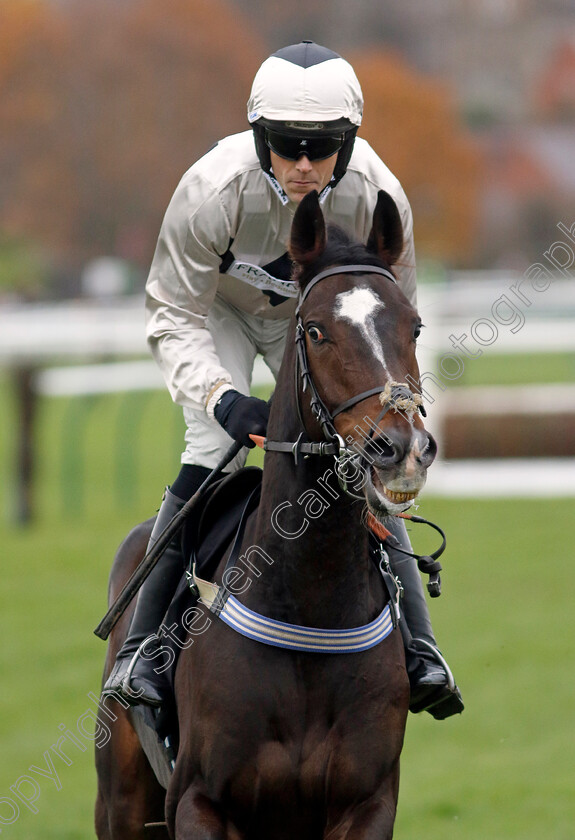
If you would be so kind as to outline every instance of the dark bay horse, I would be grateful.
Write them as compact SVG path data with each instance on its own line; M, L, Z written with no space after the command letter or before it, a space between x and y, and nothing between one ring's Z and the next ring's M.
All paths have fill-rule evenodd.
M209 625L180 655L174 680L181 741L167 795L155 780L130 723L130 714L115 703L110 743L97 751L99 788L95 819L100 840L140 840L163 837L191 840L384 840L392 837L399 785L399 763L410 699L401 636L394 624L388 587L371 551L369 526L381 535L386 517L405 511L422 487L436 448L417 411L422 397L407 386L420 380L414 351L421 319L394 282L390 269L402 250L401 220L390 196L380 193L367 246L352 241L338 228L326 228L316 193L303 198L294 217L290 248L300 292L294 327L287 344L270 414L260 505L247 521L235 567L226 568L225 608L218 619L204 607ZM134 530L119 553L112 573L111 598L143 556L150 525ZM127 629L127 614L112 636L107 671ZM257 639L268 633L276 637L269 645ZM166 828L143 825L165 821Z

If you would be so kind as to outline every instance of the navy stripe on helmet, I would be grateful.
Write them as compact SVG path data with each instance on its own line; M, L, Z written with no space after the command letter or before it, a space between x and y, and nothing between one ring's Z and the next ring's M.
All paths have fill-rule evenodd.
M302 41L301 43L292 45L285 47L274 53L272 57L280 58L302 67L304 69L333 59L342 58L339 54L325 47L319 45L311 41Z

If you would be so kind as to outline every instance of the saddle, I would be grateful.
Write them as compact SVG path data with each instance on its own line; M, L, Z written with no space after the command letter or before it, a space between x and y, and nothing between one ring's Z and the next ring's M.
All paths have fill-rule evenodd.
M224 477L214 484L200 500L196 509L190 518L185 523L182 538L184 557L189 559L189 571L194 566L198 576L210 582L226 550L247 518L258 506L261 492L262 472L260 468L253 466L241 469Z
M179 584L165 617L164 624L168 627L179 626L182 641L186 634L181 621L186 609L197 604L198 592L190 582L193 570L204 581L212 581L218 566L226 551L243 528L248 517L258 506L261 492L262 470L257 467L245 467L219 480L201 497L189 518L185 522L182 535L182 548L187 567L186 572ZM171 639L162 639L162 644L172 649L175 655L172 671L172 676L180 649Z

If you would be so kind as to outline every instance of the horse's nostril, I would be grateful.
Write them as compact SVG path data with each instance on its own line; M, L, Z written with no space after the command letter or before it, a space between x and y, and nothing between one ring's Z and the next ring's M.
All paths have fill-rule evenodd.
M370 440L364 448L364 454L367 461L377 467L382 467L387 465L391 462L397 462L402 456L398 452L398 444L386 436L380 436Z
M425 466L429 466L434 460L437 454L438 449L437 444L433 436L426 432L427 441L424 449L421 456L421 461Z

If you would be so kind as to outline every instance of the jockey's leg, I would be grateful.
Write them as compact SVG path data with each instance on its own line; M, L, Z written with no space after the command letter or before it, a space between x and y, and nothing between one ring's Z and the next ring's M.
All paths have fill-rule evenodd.
M160 706L167 682L164 674L155 670L163 659L157 656L162 644L156 633L160 626L184 571L184 560L181 543L181 533L178 533L169 544L139 591L135 610L127 637L117 656L115 665L104 686L103 693L118 692L130 702L144 703L153 706ZM208 468L192 465L184 465L172 488L166 490L148 545L148 552L165 528L211 472ZM131 664L139 648L148 639L141 652L136 658L132 669Z
M439 651L434 635L420 574L415 559L405 555L388 545L387 549L393 573L400 579L404 590L401 606L402 619L400 625L405 645L406 663L411 689L410 711L414 712L427 711L435 718L442 719L463 711L462 697L445 662ZM402 549L413 552L403 519L391 516L385 526L394 534Z
M164 617L183 571L183 561L180 538L176 536L140 590L135 612L127 639L118 654L117 661L104 687L104 692L119 691L130 702L146 703L153 706L159 705L166 678L153 669L163 662L163 657L157 655L161 643L154 637ZM214 419L210 418L203 408L184 407L185 433L185 450L182 456L183 466L176 480L165 496L150 539L150 547L171 519L191 497L232 444L232 440ZM215 300L208 318L208 325L219 359L232 378L233 386L242 393L249 394L252 370L257 350L251 334L256 328L263 329L266 325L263 320L243 314L223 301ZM244 448L229 465L226 471L230 472L243 466L247 452ZM144 645L142 653L135 661L128 685L126 679L132 660L140 645L151 635L151 640Z

